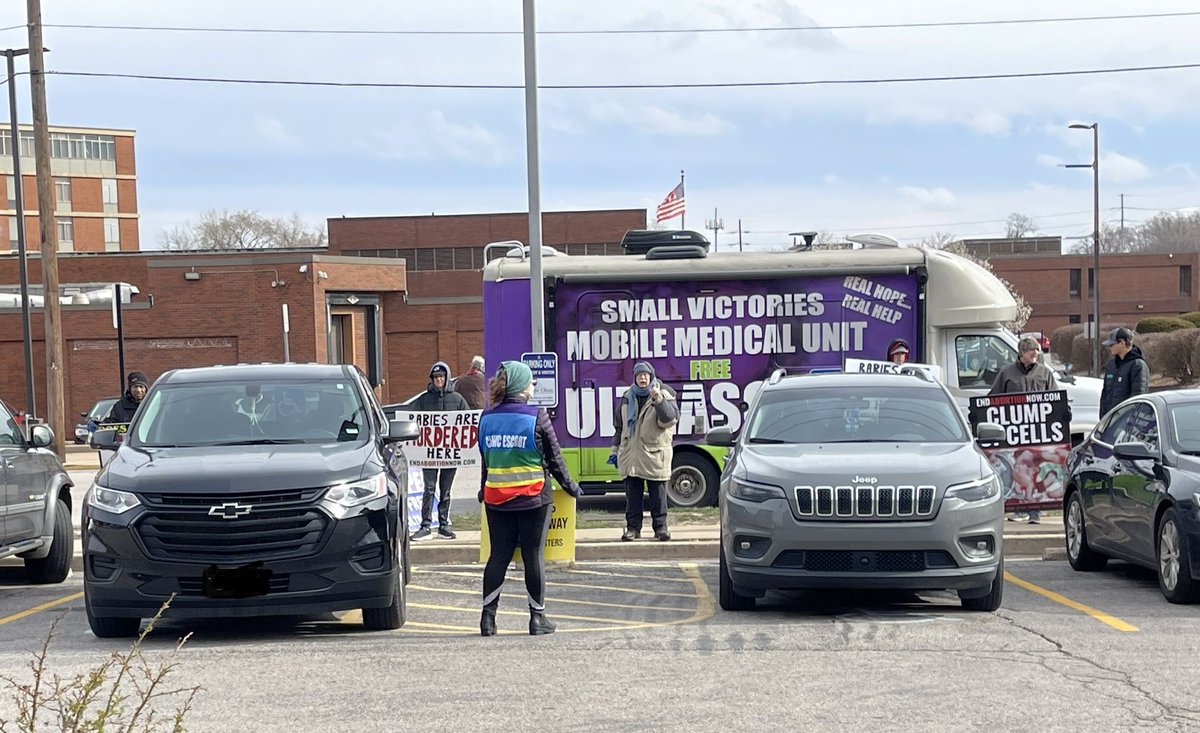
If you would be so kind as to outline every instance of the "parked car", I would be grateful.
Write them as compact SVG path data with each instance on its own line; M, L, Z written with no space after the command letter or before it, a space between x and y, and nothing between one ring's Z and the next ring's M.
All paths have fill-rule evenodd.
M769 590L811 588L956 590L965 609L992 611L1000 606L1003 593L1003 500L1000 481L978 447L953 396L939 383L915 369L896 374L773 375L754 398L742 430L734 437L727 428L714 429L707 434L708 444L731 447L720 486L719 602L725 610L748 610ZM1003 438L1002 427L984 422L976 428L982 441Z
M54 443L53 431L46 425L32 425L27 435L7 405L0 404L0 558L15 556L22 558L30 581L41 584L58 583L67 578L73 554L71 479L58 457L50 448Z
M98 400L89 411L81 413L82 422L75 426L74 436L76 444L85 444L89 442L91 436L95 431L100 422L106 418L113 405L117 402L119 398L112 397Z
M1110 412L1071 454L1064 505L1067 557L1074 570L1101 571L1112 557L1156 570L1161 594L1172 603L1200 602L1200 393L1194 390L1172 390L1142 395L1129 399Z
M174 594L167 616L232 617L320 613L359 608L367 629L396 629L405 622L409 542L406 527L397 520L405 480L394 472L393 443L417 437L415 423L388 421L361 371L350 365L268 364L179 369L158 378L120 442L114 429L100 428L92 444L115 450L87 493L83 524L85 608L91 629L100 638L137 635L141 618L152 616Z

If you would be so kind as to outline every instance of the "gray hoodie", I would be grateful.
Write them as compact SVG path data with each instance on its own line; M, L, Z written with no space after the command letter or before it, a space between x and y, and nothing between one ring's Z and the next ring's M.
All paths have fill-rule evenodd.
M464 397L456 392L451 385L451 374L449 366L444 362L438 361L430 368L430 380L425 393L418 398L411 409L415 411L430 412L453 411L465 411L471 409ZM445 372L446 378L443 389L436 388L432 380L432 375L439 370Z

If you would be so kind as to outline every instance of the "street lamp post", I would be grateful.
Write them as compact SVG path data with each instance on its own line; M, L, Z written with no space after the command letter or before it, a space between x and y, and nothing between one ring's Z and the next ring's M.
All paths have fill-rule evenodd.
M14 57L29 54L28 49L5 49L3 53L7 60L7 79L10 109L10 132L11 136L14 186L12 193L14 199L16 235L18 253L21 306L26 393L26 413L31 418L36 417L34 377L27 265L22 176L20 161L20 144L16 103Z
M1093 276L1092 280L1093 318L1095 338L1092 351L1093 374L1099 377L1100 371L1100 260L1100 236L1099 175L1098 122L1087 125L1079 123L1069 125L1069 129L1089 129L1093 131L1094 155L1092 164L1067 164L1066 168L1092 168L1094 176L1094 215L1093 246Z

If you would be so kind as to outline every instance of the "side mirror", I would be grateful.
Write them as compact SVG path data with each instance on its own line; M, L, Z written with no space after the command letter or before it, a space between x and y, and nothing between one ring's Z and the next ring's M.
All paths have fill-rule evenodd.
M994 443L1003 442L1006 437L1005 429L999 424L987 422L982 422L977 425L975 429L977 440L982 443Z
M1148 444L1141 442L1123 442L1115 445L1113 451L1115 457L1119 459L1136 461L1139 460L1157 460L1158 456L1156 452L1152 450Z
M711 429L705 436L705 443L712 446L721 447L733 447L735 440L730 428L725 427Z
M42 425L34 425L31 430L30 443L36 448L45 448L54 444L54 436L52 430L48 426Z
M113 428L99 428L91 435L90 446L97 449L115 450L119 444L117 430Z
M400 442L414 440L420 435L420 427L415 421L405 420L393 420L389 422L388 433L386 437L386 442Z

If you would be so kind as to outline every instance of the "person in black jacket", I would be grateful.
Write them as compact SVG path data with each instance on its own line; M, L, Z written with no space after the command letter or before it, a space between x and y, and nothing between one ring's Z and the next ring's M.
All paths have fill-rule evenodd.
M1132 344L1133 334L1128 328L1115 328L1103 344L1109 347L1113 358L1107 363L1100 403L1101 418L1127 398L1148 392L1149 369L1140 349Z
M423 540L431 537L432 505L435 488L439 493L438 517L439 525L437 532L440 537L454 540L457 536L450 528L450 510L451 490L457 468L424 468L423 472L424 488L420 529L412 535L412 540ZM446 362L438 361L430 369L430 380L426 392L417 399L411 410L422 412L467 411L470 407L464 398L454 390L450 383L450 371Z
M137 371L129 373L127 377L127 388L120 400L114 404L106 418L102 421L101 425L124 424L131 422L147 392L149 387L149 382L144 372Z
M480 417L479 444L482 462L481 485L478 498L485 506L491 551L483 576L483 606L480 627L482 637L496 634L496 614L507 568L517 547L521 548L530 615L529 631L532 636L553 633L557 625L545 617L544 551L552 509L552 477L572 496L578 499L583 491L569 474L553 427L546 410L527 404L533 392L532 374L528 366L520 361L505 361L489 385L492 407Z

